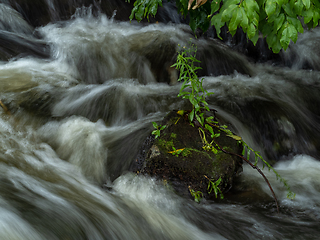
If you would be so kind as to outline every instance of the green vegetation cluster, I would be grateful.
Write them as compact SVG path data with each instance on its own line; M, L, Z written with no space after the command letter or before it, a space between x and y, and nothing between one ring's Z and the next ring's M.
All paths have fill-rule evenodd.
M247 36L255 45L260 37L266 37L267 45L271 48L273 52L278 53L283 47L284 51L288 48L290 41L296 42L298 37L298 33L303 33L304 29L304 25L310 28L314 28L319 25L320 13L320 2L317 0L195 0L175 0L178 11L185 16L189 16L190 20L189 25L194 32L198 27L205 32L211 24L215 27L217 34L220 39L221 28L226 25L233 36L240 27ZM135 0L134 5L130 19L136 18L139 22L145 17L149 18L149 15L154 16L157 12L159 6L162 6L162 0Z
M288 192L287 197L292 199L296 196L291 190L285 179L283 179L275 169L262 157L258 151L254 151L242 138L232 133L225 124L220 126L218 122L214 120L212 116L204 119L204 114L209 111L208 104L205 99L208 96L214 93L209 93L203 89L202 82L203 84L203 79L199 80L197 76L197 70L202 68L194 66L194 62L200 62L195 58L196 52L196 48L193 46L178 52L177 61L173 66L177 68L180 72L180 75L178 81L183 81L180 91L179 96L189 99L193 107L192 111L189 114L190 123L192 124L194 117L204 128L199 127L199 132L202 133L202 137L204 144L203 149L209 151L216 153L223 150L215 140L220 134L214 132L212 126L213 126L226 133L230 137L238 141L243 147L242 155L244 155L247 150L247 158L249 158L251 151L255 157L255 165L256 169L259 159L262 161L263 167L266 165L268 169L273 171L278 179L284 184ZM206 139L204 130L207 130L211 135L211 142ZM187 87L192 91L189 92L184 91Z
M286 50L291 40L297 42L298 32L303 32L302 21L310 27L317 27L320 17L320 3L316 0L214 0L210 1L206 0L189 0L189 2L182 0L176 0L176 4L180 12L185 16L189 14L190 18L190 26L193 30L200 28L205 31L209 28L210 23L215 26L218 35L220 38L220 29L226 24L231 34L234 35L237 29L241 27L251 41L256 44L261 32L266 39L269 46L275 52L279 52L282 48ZM197 75L197 70L202 69L194 63L201 63L196 58L196 47L192 45L189 47L182 47L178 54L176 63L171 65L181 72L178 81L183 82L178 96L188 100L192 105L192 110L189 112L181 110L179 114L183 116L187 116L192 126L197 125L201 137L204 144L203 149L207 151L211 151L216 154L221 152L232 154L219 145L216 140L221 134L213 132L213 126L224 132L230 137L238 141L243 147L242 158L262 175L267 183L275 199L276 204L279 212L277 200L270 184L268 180L257 165L260 158L264 167L266 165L268 169L273 171L278 179L282 182L288 191L287 197L291 199L295 197L287 183L268 162L263 159L259 152L255 151L240 137L234 134L228 129L226 125L220 126L213 116L206 117L206 113L210 111L205 98L214 93L208 93L203 87L203 78L199 79ZM162 6L162 0L136 0L130 17L131 21L134 17L139 21L144 17L155 16L159 5ZM208 191L210 192L214 191L216 196L220 190L218 186L221 180L221 178L214 182L209 178ZM161 131L167 126L160 126L153 122L155 129L152 133L159 138ZM175 147L170 145L174 149L170 153L177 156L182 153L189 154L185 149L175 149ZM202 193L189 189L192 196L198 201L201 199ZM247 159L243 157L246 151L249 159L251 151L255 157L255 163L253 164ZM207 141L205 131L210 132L212 141Z
M191 103L193 107L192 111L188 114L190 122L193 123L194 117L202 126L204 123L204 112L209 111L208 104L205 99L208 96L214 93L208 93L203 87L203 78L199 79L197 75L197 70L202 69L194 64L196 63L200 63L200 61L196 59L196 48L193 44L189 47L183 47L179 52L176 63L171 66L174 67L180 71L179 79L177 80L183 82L179 92L178 97L182 97L184 99L188 99L190 103ZM190 89L192 91L186 91L186 89Z
M203 79L199 80L197 76L197 70L201 69L200 67L196 67L195 63L200 62L195 58L196 54L196 47L192 45L191 47L184 47L178 52L177 61L173 66L181 72L178 80L183 82L178 96L189 100L192 105L192 109L190 112L181 110L177 112L183 116L187 116L191 125L195 126L197 124L203 144L203 149L206 151L211 151L216 154L223 152L225 153L232 154L233 153L228 152L225 147L219 145L217 139L220 135L220 132L216 133L213 129L213 127L226 134L237 141L243 146L242 156L239 156L248 163L262 175L268 184L272 193L273 194L278 208L277 200L275 196L272 188L268 180L257 165L260 159L262 161L263 167L267 165L268 171L272 170L276 176L285 186L288 192L287 197L292 199L296 196L291 190L286 180L282 178L276 170L261 156L259 152L254 150L239 136L233 134L226 125L221 125L215 120L213 116L206 117L206 113L211 111L210 110L206 101L206 97L214 93L208 93L203 87ZM216 196L220 191L220 197L224 198L219 188L220 178L215 182L208 178L209 182L208 187L209 195L213 190ZM175 149L173 145L167 143L165 144L174 150L168 153L179 156L186 149ZM190 193L195 199L195 201L199 202L203 193L199 192L195 192L193 189L189 189ZM156 123L152 123L156 129L153 133L155 136L160 135L159 127ZM249 158L252 151L255 157L255 163L253 164L249 162ZM211 140L206 139L206 132L210 134ZM243 157L247 153L247 159Z

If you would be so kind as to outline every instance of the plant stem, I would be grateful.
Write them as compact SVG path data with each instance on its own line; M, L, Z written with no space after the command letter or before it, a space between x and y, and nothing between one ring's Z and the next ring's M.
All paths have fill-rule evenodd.
M213 140L215 144L219 147L221 151L227 154L234 155L239 157L248 163L252 168L257 170L259 173L264 179L268 185L270 190L271 191L276 204L278 214L279 212L279 208L278 201L271 185L269 181L265 175L264 174L259 167L251 163L249 160L242 156L235 153L229 152L223 149L220 144Z

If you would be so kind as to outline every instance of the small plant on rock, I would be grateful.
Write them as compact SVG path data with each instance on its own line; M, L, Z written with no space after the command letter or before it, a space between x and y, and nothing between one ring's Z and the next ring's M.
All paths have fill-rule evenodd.
M156 122L152 122L153 126L156 130L152 131L152 134L155 135L155 139L156 138L160 137L161 131L165 129L166 127L166 125L160 126L162 125L158 125Z
M189 191L192 197L194 197L195 202L200 203L200 202L203 197L203 193L200 191L194 191L194 190L190 188L190 185L189 187Z
M204 124L204 112L209 111L208 104L206 101L206 97L212 94L207 92L203 87L203 78L199 79L197 75L197 70L202 69L194 64L196 63L200 63L200 61L196 59L196 54L197 50L195 46L192 44L190 48L182 47L183 51L180 52L177 57L177 62L171 66L179 70L180 70L180 75L178 81L184 81L180 89L178 96L189 100L193 107L192 111L190 112L188 116L191 123L193 122L194 118L202 125ZM189 87L191 91L186 91Z
M209 180L208 187L208 194L210 194L213 190L215 194L216 199L218 196L218 194L220 194L220 198L223 199L224 197L219 187L219 183L220 184L222 180L221 177L216 181L214 181L211 179L209 179L206 175L205 177Z
M178 96L189 100L192 105L192 111L187 115L191 125L198 127L204 146L204 150L216 153L222 152L240 157L261 174L267 183L275 200L278 212L279 210L277 199L271 186L267 178L266 177L257 165L259 158L263 164L267 166L270 171L271 169L288 190L288 198L294 198L295 194L291 192L290 188L286 181L281 177L269 163L267 163L259 153L248 146L239 136L235 135L224 125L220 126L218 122L211 116L205 118L205 112L210 110L206 101L206 97L212 94L207 92L203 87L203 79L199 79L196 72L202 68L195 66L195 63L199 63L200 61L196 59L196 48L193 44L190 48L183 47L181 52L178 52L177 61L173 66L180 71L180 75L178 81L183 81L180 91ZM244 151L242 156L228 151L219 144L216 139L220 136L219 132L225 132L227 136L231 137L239 142L247 152L247 158L244 157ZM210 194L213 190L217 198L219 190L218 186L221 181L221 177L216 181L209 179L208 189ZM251 151L255 156L255 164L252 164L248 159ZM207 132L213 140L209 141L206 138L206 134ZM217 129L218 133L213 132L213 126ZM195 192L190 190L191 195L195 197ZM181 115L186 114L186 111L180 111Z

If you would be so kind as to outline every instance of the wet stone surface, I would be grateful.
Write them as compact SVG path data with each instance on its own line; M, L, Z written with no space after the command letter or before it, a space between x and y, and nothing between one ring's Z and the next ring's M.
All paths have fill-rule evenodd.
M221 152L207 151L203 149L204 143L198 128L190 125L187 117L178 115L176 111L172 111L166 116L161 125L166 125L166 128L162 131L160 136L156 140L152 135L147 139L141 148L132 169L140 174L146 174L157 178L164 181L164 183L169 184L177 194L187 197L191 197L189 189L202 192L204 197L208 199L215 198L213 191L209 194L208 189L209 179L213 182L217 181L221 176L221 181L219 187L223 194L230 190L233 184L234 179L242 170L242 160L238 157ZM233 139L227 136L224 132L220 132L220 136L215 139L220 145L227 148L229 152L241 154L242 147ZM206 132L206 139L211 142L210 134ZM218 127L213 130L218 133Z

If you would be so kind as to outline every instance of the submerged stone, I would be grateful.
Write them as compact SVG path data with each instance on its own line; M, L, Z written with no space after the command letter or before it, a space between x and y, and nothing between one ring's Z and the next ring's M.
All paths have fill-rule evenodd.
M198 127L191 126L187 117L178 115L176 112L170 112L161 124L166 126L159 136L152 144L148 138L149 144L143 146L146 154L142 157L144 162L144 167L138 169L141 174L146 174L157 178L163 180L171 186L178 194L186 197L191 196L189 191L201 191L206 199L215 197L214 191L208 189L209 180L214 183L221 178L220 184L218 186L222 193L227 192L232 186L234 177L238 175L242 170L242 159L234 155L230 155L222 152L215 148L208 151L204 150L204 137ZM214 128L215 133L220 133L220 136L214 140L227 149L228 151L240 155L242 148L237 141L229 137L223 132L219 132L218 128ZM205 133L206 140L210 143L212 140L209 133ZM141 161L141 155L137 158Z

